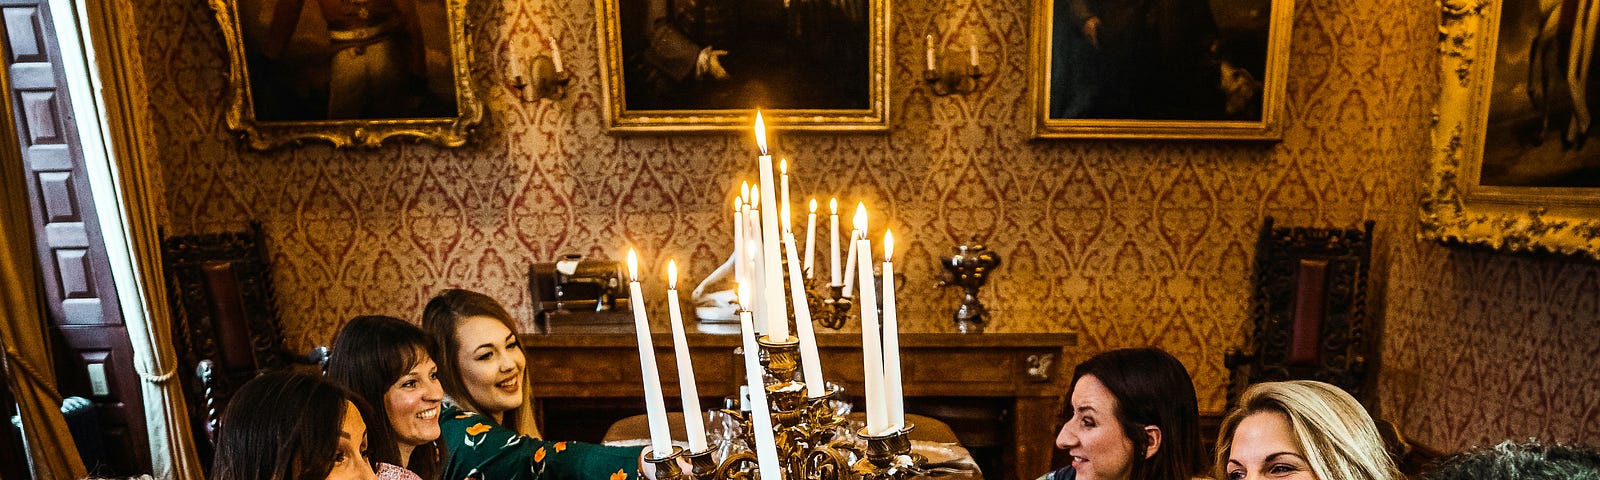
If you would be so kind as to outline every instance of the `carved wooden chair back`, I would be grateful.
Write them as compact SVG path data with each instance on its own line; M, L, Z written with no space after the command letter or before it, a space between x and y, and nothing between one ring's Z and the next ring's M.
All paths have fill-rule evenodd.
M1368 377L1375 364L1375 336L1369 334L1368 281L1374 221L1365 221L1360 229L1338 229L1276 226L1270 216L1264 222L1257 247L1248 337L1242 347L1228 350L1224 362L1231 372L1227 400L1230 409L1249 383L1298 379L1318 380L1338 386L1370 406Z
M191 417L203 458L208 465L218 419L233 390L263 372L296 364L322 364L327 358L327 347L318 347L305 356L286 351L275 304L263 234L259 223L252 222L245 231L167 237L162 244L167 277L169 303L173 313L174 331Z

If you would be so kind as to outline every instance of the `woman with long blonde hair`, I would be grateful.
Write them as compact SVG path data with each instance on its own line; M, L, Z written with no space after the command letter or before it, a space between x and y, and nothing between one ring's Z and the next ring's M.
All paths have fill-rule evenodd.
M1247 389L1236 407L1225 418L1221 426L1214 468L1218 479L1247 480L1266 478L1278 480L1399 480L1403 478L1387 450L1371 418L1362 406L1346 392L1328 383L1302 380L1256 384Z

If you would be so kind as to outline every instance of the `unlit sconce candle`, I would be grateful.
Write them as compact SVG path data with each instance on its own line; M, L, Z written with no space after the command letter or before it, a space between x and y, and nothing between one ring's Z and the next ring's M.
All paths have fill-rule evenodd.
M925 37L925 57L926 65L924 73L924 79L929 85L934 94L940 96L969 93L977 89L977 81L982 75L979 65L978 54L978 47L974 36L970 33L966 36L967 42L968 58L964 68L951 68L941 69L939 65L935 39L935 35L930 34Z
M528 60L524 69L523 64L517 61L517 57L513 56L510 65L510 85L523 102L532 102L542 99L559 100L564 98L566 88L572 77L564 68L559 47L554 38L547 37L550 50L550 56L541 55L535 56Z

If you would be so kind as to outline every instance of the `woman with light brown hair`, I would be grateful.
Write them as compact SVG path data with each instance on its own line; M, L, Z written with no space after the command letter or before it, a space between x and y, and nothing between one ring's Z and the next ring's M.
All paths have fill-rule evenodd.
M443 291L428 302L423 315L423 326L439 343L438 376L448 400L439 417L441 436L449 452L441 480L484 479L590 479L631 480L641 478L642 447L612 447L576 442L554 442L539 438L526 409L526 359L509 313L498 302L480 293L454 289Z
M1360 404L1346 392L1328 383L1301 380L1263 383L1251 386L1242 396L1237 407L1226 416L1221 426L1214 469L1218 479L1249 480L1268 478L1279 480L1402 480L1402 476L1388 452L1371 418Z

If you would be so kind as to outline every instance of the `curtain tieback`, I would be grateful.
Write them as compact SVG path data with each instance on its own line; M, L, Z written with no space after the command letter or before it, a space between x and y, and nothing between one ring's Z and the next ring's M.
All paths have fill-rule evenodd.
M159 375L153 375L139 372L140 377L144 381L152 384L161 385L169 381L176 374L176 368L169 368L166 372Z
M30 378L39 388L43 389L56 404L60 403L62 399L61 395L54 384L53 380L42 374L30 363L25 360L20 353L13 348L7 347L4 351L7 360L6 365L16 365L22 373Z

